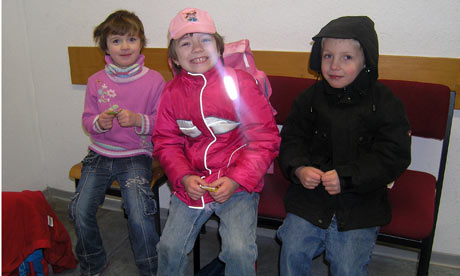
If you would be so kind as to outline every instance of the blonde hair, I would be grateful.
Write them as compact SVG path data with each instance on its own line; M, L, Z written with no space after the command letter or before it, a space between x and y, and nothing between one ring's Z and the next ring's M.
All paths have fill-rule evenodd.
M359 41L355 39L351 38L341 38L327 37L323 37L321 40L321 51L323 50L324 42L327 39L342 39L342 40L346 39L350 39L355 46L356 46L361 49L362 49L362 47Z

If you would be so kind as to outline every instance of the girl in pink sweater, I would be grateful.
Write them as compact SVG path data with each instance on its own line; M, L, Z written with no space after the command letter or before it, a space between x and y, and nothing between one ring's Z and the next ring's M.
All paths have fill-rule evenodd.
M78 239L76 249L82 275L100 275L108 263L97 224L96 215L98 208L104 201L106 189L116 180L120 184L123 206L128 217L129 231L133 251L140 275L156 275L157 267L157 259L156 246L159 239L153 217L157 210L150 184L152 177L152 145L151 140L159 98L165 83L164 79L159 73L144 66L144 56L140 53L146 42L142 23L134 13L122 10L113 13L94 30L94 39L105 54L106 68L92 75L88 80L84 111L82 118L84 128L90 135L92 143L89 147L89 154L83 159L82 176L74 197L70 205L70 216L74 220Z

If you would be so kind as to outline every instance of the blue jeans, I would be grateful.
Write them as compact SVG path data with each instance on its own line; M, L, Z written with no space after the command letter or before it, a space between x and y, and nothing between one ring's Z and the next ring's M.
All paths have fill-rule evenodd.
M234 275L239 276L243 275L248 276L255 275L255 262L257 258L256 232L257 222L257 214L259 194L255 193L240 192L235 194L228 200L221 204L215 202L207 203L204 209L192 209L174 195L171 196L169 215L164 230L157 248L158 254L158 275L178 276L184 275L187 264L187 255L191 252L196 238L199 233L202 226L210 217L214 213L220 218L219 233L222 240L222 248L218 258L226 263L225 270L225 275L230 276Z
M117 180L120 185L124 208L128 218L128 227L131 244L135 259L140 275L156 275L157 269L157 257L156 246L159 240L155 225L154 215L157 211L153 193L150 188L150 184L152 177L152 159L145 155L123 158L109 158L90 151L83 161L82 174L79 184L69 206L70 217L75 223L77 242L75 250L80 263L80 268L82 275L94 275L103 270L107 263L107 257L103 245L97 222L96 215L98 208L104 201L106 189L110 186L113 180Z
M367 275L367 267L371 257L379 229L379 227L374 227L340 232L337 228L337 223L335 215L328 229L322 229L312 224L306 220L291 213L288 213L282 225L278 230L277 234L282 243L280 259L280 276L291 276L310 275L311 269L312 259L326 251L326 260L329 262L332 275L338 275L342 276L353 275Z

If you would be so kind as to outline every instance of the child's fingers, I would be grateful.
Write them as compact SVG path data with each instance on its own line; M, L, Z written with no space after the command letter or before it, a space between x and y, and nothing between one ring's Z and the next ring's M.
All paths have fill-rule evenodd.
M339 180L337 172L335 170L331 170L324 173L321 177L322 182L338 182Z
M313 173L321 176L321 175L325 174L323 171L317 168L313 167L309 167L310 172L311 172Z
M231 179L227 177L223 177L207 185L213 186L211 187L216 187L219 189L216 191L210 191L210 195L214 198L215 201L219 203L223 203L229 199L234 193L235 191L239 186L239 184Z
M326 185L328 186L324 186L326 191L331 195L335 195L340 193L341 189L340 190L340 186L334 185Z
M190 197L194 200L196 200L200 198L205 192L205 191L200 188L200 183L204 182L205 183L200 177L196 176L190 176L185 180L184 185L186 186L186 190Z
M322 184L327 192L331 195L335 195L340 193L341 192L340 181L337 172L334 170L333 170L326 172L322 177Z
M302 184L305 188L310 189L315 189L319 184L319 182L302 182Z
M114 115L112 115L106 111L102 112L104 113L99 114L99 119L106 120L112 120L114 117Z

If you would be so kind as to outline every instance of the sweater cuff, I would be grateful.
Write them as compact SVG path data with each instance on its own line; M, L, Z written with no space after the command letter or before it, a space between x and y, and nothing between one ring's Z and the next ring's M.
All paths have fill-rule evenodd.
M144 114L137 113L141 116L142 123L139 131L139 127L135 127L135 130L136 134L140 135L144 135L149 134L149 125L150 127L149 121L149 117Z

